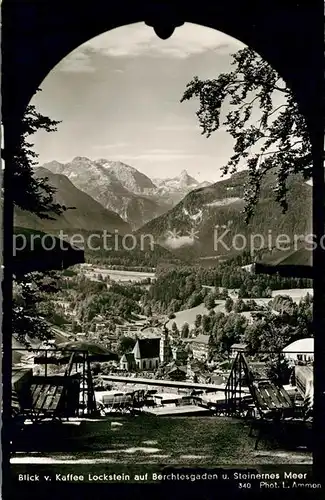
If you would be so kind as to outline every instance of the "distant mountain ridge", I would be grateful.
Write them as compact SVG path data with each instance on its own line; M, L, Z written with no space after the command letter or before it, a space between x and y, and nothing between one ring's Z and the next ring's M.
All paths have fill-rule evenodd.
M284 215L272 192L273 179L268 177L263 184L260 199L255 213L248 226L245 222L243 211L245 205L244 196L244 186L248 179L248 171L242 171L227 179L217 182L212 185L196 189L187 194L173 209L148 223L141 228L137 233L152 234L158 243L177 252L193 253L193 256L203 257L208 256L227 256L238 253L233 242L235 238L243 240L246 238L246 251L252 234L259 234L267 242L270 234L274 240L279 234L285 234L292 239L295 235L311 233L312 188L297 176L289 180L288 204L290 209ZM226 234L220 244L220 238L226 231ZM216 234L219 239L216 246Z
M108 209L118 213L122 219L129 223L132 228L136 228L164 212L164 210L156 201L144 196L145 192L157 188L149 178L132 167L121 162L113 162L103 159L93 161L85 157L76 157L71 162L64 164L55 161L44 164L43 166L54 173L59 173L67 176L77 187L85 192Z
M120 161L113 161L102 158L97 160L91 160L85 157L75 157L71 162L65 163L54 161L46 163L42 166L54 173L65 175L80 189L88 194L106 208L117 213L135 230L146 223L171 209L190 191L199 187L205 186L210 183L200 183L184 170L176 177L168 179L161 179L155 182L135 168Z
M188 174L187 170L183 170L180 175L172 178L158 179L154 178L153 181L157 186L155 196L160 198L168 203L173 206L179 202L185 196L191 191L200 187L204 187L212 183L206 181L202 182L197 181L196 179Z
M65 212L54 220L41 219L34 214L22 210L16 207L15 212L15 225L32 229L50 231L78 229L89 230L106 230L113 233L116 229L120 234L126 234L131 232L131 227L119 215L112 211L105 208L90 196L76 187L65 175L52 173L51 171L43 167L35 169L34 175L41 178L48 178L48 183L56 189L54 197L56 202L68 208L73 207Z

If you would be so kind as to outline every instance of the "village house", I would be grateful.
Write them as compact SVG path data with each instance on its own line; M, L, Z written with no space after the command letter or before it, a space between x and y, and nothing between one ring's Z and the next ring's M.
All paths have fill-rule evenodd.
M187 371L187 367L185 366L179 366L175 364L176 365L171 366L169 370L168 370L166 374L168 379L175 381L183 381L186 379Z
M126 353L121 357L120 362L120 369L123 370L128 371L132 371L136 369L136 365L134 355L133 353Z
M283 350L284 356L290 363L296 364L300 362L307 363L312 363L314 359L314 339L310 337L311 338L305 338L296 340L287 346Z
M186 361L188 357L189 353L185 348L181 346L176 346L178 347L172 347L172 355L174 360L177 361L186 362Z
M208 358L209 348L209 341L210 335L201 334L196 337L192 339L191 340L191 345L193 357L200 360L205 360Z
M129 323L131 324L117 325L116 326L116 332L120 335L136 338L143 328L144 324L142 323Z
M204 370L198 359L193 358L189 358L187 362L186 369L186 375L189 380L196 383L199 382L205 382L205 379L202 378L202 374Z

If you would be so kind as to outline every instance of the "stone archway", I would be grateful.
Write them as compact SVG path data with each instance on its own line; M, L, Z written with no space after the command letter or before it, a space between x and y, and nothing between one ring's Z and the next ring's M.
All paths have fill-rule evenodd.
M69 53L83 43L100 34L120 26L143 21L155 27L157 33L162 37L169 35L177 25L188 22L216 29L236 38L250 46L274 67L292 88L311 128L313 128L312 108L316 111L317 106L313 98L315 94L315 82L310 77L313 71L313 40L309 38L308 23L313 23L313 12L308 6L304 7L283 9L280 2L275 0L268 4L268 10L249 1L244 4L239 0L225 3L204 1L200 3L200 8L182 0L173 5L168 2L151 2L126 0L112 9L105 0L97 0L80 5L77 10L72 2L56 1L41 2L35 1L23 2L3 0L3 58L2 67L5 74L2 85L3 101L3 118L5 122L10 107L10 116L19 119L36 89L55 65ZM16 97L10 100L10 94Z
M186 0L151 2L144 0L124 0L113 6L106 0L96 0L79 4L67 0L31 1L4 0L2 4L3 23L2 38L2 70L4 75L2 81L2 115L4 127L4 155L6 166L4 178L5 195L4 248L5 269L3 289L5 314L3 320L3 331L11 332L10 312L11 304L11 270L13 213L11 195L11 177L12 149L19 136L19 124L25 108L40 84L56 64L79 45L96 36L109 30L124 25L144 21L154 26L159 36L167 36L178 23L188 22L216 29L236 38L250 46L272 65L291 87L307 121L313 146L314 166L314 231L319 242L324 230L324 181L322 152L323 144L323 131L319 124L319 110L322 97L322 76L317 77L318 58L322 57L323 28L317 33L317 23L323 20L323 4L317 13L307 2L285 7L280 0L274 0L266 4L262 2L235 0L231 2L214 2L203 0L197 5ZM315 292L315 352L316 373L320 378L315 393L319 393L318 410L324 412L324 396L320 377L324 377L323 356L325 352L322 335L325 328L323 295L325 271L323 252L318 248L314 254L314 266L318 268L314 284ZM9 384L4 384L4 400L10 401L11 384L9 378ZM11 337L7 335L4 340L4 351L10 353ZM9 373L11 363L10 354L4 360L3 369ZM322 429L322 418L320 414L316 431ZM320 440L320 449L324 448L324 443Z

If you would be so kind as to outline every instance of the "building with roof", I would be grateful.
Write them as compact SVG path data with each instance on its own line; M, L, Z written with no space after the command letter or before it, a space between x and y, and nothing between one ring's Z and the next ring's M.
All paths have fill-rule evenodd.
M186 378L187 373L187 369L186 366L178 366L176 365L172 367L171 368L167 373L167 375L168 379L176 381L184 381Z
M120 360L120 367L122 370L131 371L135 370L136 366L134 355L132 352L123 354Z
M313 362L314 358L314 338L310 337L311 338L306 338L297 340L293 342L284 348L282 352L284 353L286 359L294 363L301 362Z
M186 362L187 359L189 354L188 350L187 350L182 346L176 346L172 347L172 355L174 360L177 361L181 361Z
M210 335L201 334L196 337L192 339L190 339L191 341L191 345L192 353L194 358L202 360L203 359L207 359L209 351L209 343Z
M160 346L161 338L138 338L136 343L132 352L134 357L136 368L139 370L153 370L159 367L160 359Z

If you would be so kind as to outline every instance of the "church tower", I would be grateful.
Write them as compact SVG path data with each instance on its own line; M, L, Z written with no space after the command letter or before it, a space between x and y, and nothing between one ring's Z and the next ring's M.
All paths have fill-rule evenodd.
M169 339L168 330L164 328L160 341L160 364L167 363L171 360L172 356L172 353Z

